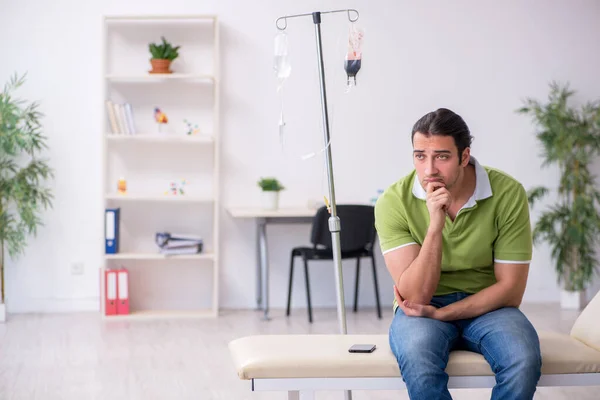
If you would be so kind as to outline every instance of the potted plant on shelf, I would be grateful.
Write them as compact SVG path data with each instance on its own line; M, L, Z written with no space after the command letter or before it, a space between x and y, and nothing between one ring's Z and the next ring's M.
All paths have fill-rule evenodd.
M43 115L38 110L38 102L29 103L13 97L13 92L25 82L25 74L20 78L14 75L0 93L0 287L0 321L6 321L4 269L7 254L13 260L25 252L28 236L36 234L38 226L42 224L40 217L41 211L52 206L52 192L43 185L45 180L53 176L53 172L45 160L38 158L38 153L46 148L46 137L42 135L40 119Z
M179 56L178 51L180 46L173 47L164 37L161 37L162 42L160 44L150 43L149 48L152 57L150 60L152 69L149 73L160 74L168 74L173 72L170 69L171 63Z
M560 174L557 191L557 198L555 203L542 212L533 230L534 243L545 240L550 246L558 283L561 287L561 307L581 309L585 302L585 290L591 282L596 271L598 262L595 251L600 240L600 215L597 208L600 204L600 193L597 189L595 178L590 170L594 157L600 153L600 106L596 103L587 103L577 109L569 106L568 101L573 94L568 85L562 86L552 82L548 102L544 104L532 99L526 99L524 106L518 110L519 113L530 115L539 129L536 136L543 149L543 166L556 165ZM548 188L540 186L530 189L528 194L531 207L549 192Z
M279 203L279 192L285 189L277 179L272 177L262 178L258 181L258 185L262 190L262 205L264 209L273 210L277 210Z

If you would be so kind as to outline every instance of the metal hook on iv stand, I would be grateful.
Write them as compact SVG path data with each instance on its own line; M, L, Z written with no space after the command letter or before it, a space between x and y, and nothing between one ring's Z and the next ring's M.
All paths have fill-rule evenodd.
M334 180L330 141L329 120L327 106L326 90L321 35L321 15L324 14L346 12L350 22L354 22L358 20L359 14L357 10L353 9L346 9L342 10L337 10L285 16L281 17L276 20L276 25L279 30L285 30L287 27L287 19L291 18L307 16L312 16L315 28L320 83L324 138L326 149L326 157L328 172L330 211L331 215L328 222L329 228L331 234L334 266L336 267L337 305L338 319L341 334L347 334L347 330L345 310L341 256L340 231L340 219L337 214L336 206ZM352 395L348 389L345 393L345 400L352 400ZM351 18L351 12L356 14L355 18ZM282 28L279 24L281 19L284 23Z
M319 12L291 15L279 17L276 21L276 27L280 30L285 30L287 27L287 19L290 18L300 17L307 16L313 16L314 21L314 14L325 14L334 13L347 12L347 15L350 22L356 22L359 18L359 12L355 9L344 9L340 10L335 10ZM357 15L353 18L351 16L351 11ZM283 27L279 25L282 19L284 24ZM320 25L320 17L318 22ZM317 22L314 23L317 24Z

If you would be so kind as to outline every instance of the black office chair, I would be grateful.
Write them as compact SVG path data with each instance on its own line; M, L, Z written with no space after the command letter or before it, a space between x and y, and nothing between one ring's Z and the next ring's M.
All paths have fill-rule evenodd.
M382 319L380 304L375 259L373 250L376 234L374 223L374 207L366 205L337 205L336 209L340 220L341 229L340 234L341 253L342 259L357 258L354 302L354 313L357 309L360 269L360 258L365 257L370 257L372 261L373 279L375 287L375 294L378 318ZM312 224L311 242L314 247L297 247L292 250L291 257L286 316L290 315L293 273L295 257L301 256L304 262L305 281L307 296L309 320L312 324L312 313L309 282L308 265L308 260L333 260L331 233L328 226L329 212L325 206L317 211Z

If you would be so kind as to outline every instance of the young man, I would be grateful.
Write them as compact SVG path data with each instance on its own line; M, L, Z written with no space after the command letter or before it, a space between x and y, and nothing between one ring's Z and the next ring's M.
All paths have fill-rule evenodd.
M483 354L496 376L496 384L492 392L492 399L532 399L541 373L541 358L538 335L532 325L518 308L525 290L532 251L532 239L526 191L519 182L499 170L482 166L469 154L472 137L466 124L460 116L447 109L439 109L422 117L414 126L412 132L414 171L388 188L377 202L375 210L376 225L385 262L395 284L395 313L389 332L389 339L411 399L452 399L447 388L448 376L445 371L451 349L463 349Z

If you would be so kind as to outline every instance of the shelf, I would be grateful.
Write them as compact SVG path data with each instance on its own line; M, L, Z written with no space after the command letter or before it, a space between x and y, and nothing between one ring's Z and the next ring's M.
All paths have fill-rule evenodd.
M158 253L120 253L116 254L105 254L105 258L108 260L210 260L214 259L214 255L211 253L187 254L179 255L166 255Z
M242 207L231 207L227 209L233 218L257 218L280 217L314 217L318 209L310 209L305 207L289 208L279 208L275 210L262 209L258 207L254 208Z
M167 319L187 319L210 318L216 317L217 313L210 309L205 310L192 311L168 310L163 311L155 310L139 311L124 315L114 315L104 316L105 320L144 320Z
M170 23L177 24L195 22L203 22L201 23L212 22L218 19L216 15L114 15L114 16L105 16L106 21L112 24L115 23L121 23L125 24L130 23L134 24L155 23Z
M212 136L198 135L169 135L147 134L138 134L134 135L120 134L107 134L106 137L108 141L129 142L137 142L160 143L179 143L202 144L210 144L214 143L214 139Z
M214 76L207 74L187 74L183 73L161 74L139 73L141 74L127 75L106 74L106 79L112 82L133 83L137 83L146 82L150 83L172 81L189 81L214 82Z
M213 201L211 198L197 196L183 195L140 195L128 194L124 195L116 194L109 194L104 197L109 200L128 202L150 202L173 203L209 203Z

